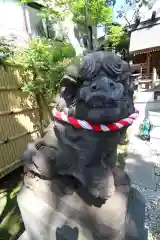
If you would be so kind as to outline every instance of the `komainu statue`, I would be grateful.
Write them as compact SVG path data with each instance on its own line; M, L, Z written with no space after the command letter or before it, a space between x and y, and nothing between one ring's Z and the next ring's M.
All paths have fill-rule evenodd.
M61 90L59 95L56 100L56 104L53 110L53 126L48 128L47 132L43 139L39 139L34 142L29 144L27 149L22 156L22 160L25 170L24 185L18 197L18 201L29 239L57 239L118 240L140 240L144 239L143 220L139 213L139 223L137 224L135 219L130 212L136 195L130 185L130 179L124 171L116 167L117 159L117 146L125 135L128 126L132 124L138 114L133 102L133 85L131 79L131 73L129 64L112 52L98 51L86 55L76 64L68 67L61 83ZM24 212L23 201L28 198L32 200L37 197L42 200L53 210L52 216L49 222L43 222L44 228L42 234L41 227L36 225L34 220L32 225ZM76 238L72 238L72 227L76 228ZM138 197L139 204L144 205L142 200ZM30 214L30 221L34 218ZM35 224L37 230L33 230ZM59 229L59 233L57 238L57 230ZM68 232L63 229L70 229Z

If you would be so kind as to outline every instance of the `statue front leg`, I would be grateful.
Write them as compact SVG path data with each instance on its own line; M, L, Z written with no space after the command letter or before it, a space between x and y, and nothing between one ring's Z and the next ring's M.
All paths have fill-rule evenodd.
M85 174L86 176L86 181L87 185L86 185L88 190L94 197L99 198L105 199L105 200L109 198L114 194L115 190L115 186L113 173L109 167L106 167L101 164L98 164L94 165L90 166L92 167L86 168Z

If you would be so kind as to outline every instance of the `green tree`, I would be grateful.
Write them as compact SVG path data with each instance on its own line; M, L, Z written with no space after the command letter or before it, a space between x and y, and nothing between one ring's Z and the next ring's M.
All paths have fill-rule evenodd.
M107 47L108 49L115 50L115 52L119 52L121 55L125 56L127 54L129 46L129 36L127 31L123 26L116 24L118 25L115 25L111 26L108 32Z
M116 47L119 43L121 39L122 35L123 37L124 32L124 28L122 26L118 25L117 26L113 26L109 29L108 34L108 43L111 47L116 48Z
M94 0L93 0L73 0L71 8L71 11L73 15L73 20L78 26L82 33L83 35L83 33L88 35L89 43L89 48L93 50L92 33L92 26L107 26L111 25L112 21L113 13L113 6L115 3L115 1Z
M7 62L13 64L20 66L24 71L24 75L25 75L23 84L23 90L37 95L40 94L48 102L52 101L53 96L59 89L61 79L64 74L65 69L70 63L75 56L75 52L72 46L67 43L50 40L48 39L36 38L31 40L26 48L15 52L14 56Z
M106 25L111 24L112 20L112 6L110 2L101 0L78 0L77 1L73 1L71 9L71 11L73 14L73 21L81 25L84 25L87 20L89 20L91 25Z
M116 0L41 0L40 3L41 3L43 7L41 9L41 16L57 22L63 19L68 14L72 13L74 22L83 25L85 24L86 20L90 20L92 25L103 24L103 25L110 24L112 21L112 8L116 2ZM22 3L29 3L34 2L33 0L21 0Z

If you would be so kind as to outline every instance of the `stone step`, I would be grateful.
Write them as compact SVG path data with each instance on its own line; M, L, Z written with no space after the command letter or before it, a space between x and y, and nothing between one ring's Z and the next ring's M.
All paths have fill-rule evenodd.
M135 103L141 103L144 102L142 103L153 102L154 100L154 92L137 92L136 95Z
M148 118L151 122L153 125L153 126L158 127L160 127L160 111L156 110L157 111L153 110L152 111L148 111Z
M160 140L160 127L153 127L153 128L150 133L150 137L158 140L159 138Z
M136 121L140 119L141 120L142 120L146 117L148 117L149 113L153 118L154 114L156 118L158 117L159 119L160 109L160 101L157 102L158 101L153 102L143 102L135 103L135 108L139 110L139 119L138 117ZM155 119L154 120L155 122ZM157 123L157 120L156 121Z

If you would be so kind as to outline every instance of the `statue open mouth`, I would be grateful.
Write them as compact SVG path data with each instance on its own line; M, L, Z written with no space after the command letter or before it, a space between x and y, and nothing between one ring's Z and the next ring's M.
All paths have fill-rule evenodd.
M120 83L116 83L111 79L107 77L101 76L99 78L95 79L93 79L90 83L85 81L80 88L79 93L79 97L78 98L80 103L85 104L83 105L89 109L100 108L116 108L118 105L120 101L122 101L124 93L124 86Z
M116 89L115 87L114 91L109 91L107 92L103 90L90 93L87 97L86 95L84 102L87 103L85 104L92 108L100 108L113 107L117 107L119 101L121 101L123 97L124 89L122 85L123 84L117 84Z

